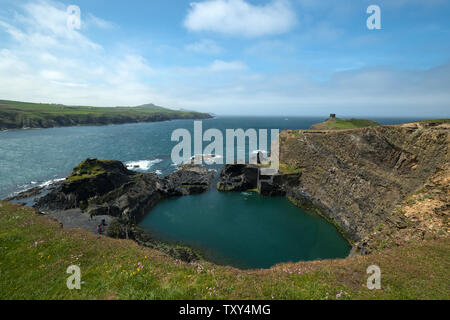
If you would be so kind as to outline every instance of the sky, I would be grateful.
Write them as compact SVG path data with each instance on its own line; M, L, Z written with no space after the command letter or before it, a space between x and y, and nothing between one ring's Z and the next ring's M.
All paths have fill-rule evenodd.
M125 1L95 0L0 0L0 99L75 105L108 106L132 106L150 103L168 107L208 112L220 115L324 116L333 113L344 116L450 118L450 0L218 0L131 0ZM370 4L380 7L381 29L370 30L365 22L371 15L366 12ZM80 8L80 29L71 27L66 23L71 17L67 10L72 4Z

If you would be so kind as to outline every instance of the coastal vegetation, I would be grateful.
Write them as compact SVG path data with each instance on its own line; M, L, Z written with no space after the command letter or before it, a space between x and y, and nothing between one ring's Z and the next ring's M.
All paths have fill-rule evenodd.
M100 164L107 164L112 162L113 161L102 160L98 160L95 162L85 160L73 169L72 173L67 178L67 180L72 181L82 180L85 179L94 177L101 174L105 173L105 169L103 168L105 167Z
M60 104L47 104L0 100L0 130L9 129L36 128L45 128L82 125L100 125L117 124L141 122L152 122L179 119L203 119L212 118L209 114L187 111L182 111L169 109L150 104L143 105L135 107L102 107L80 106L68 106Z
M448 299L448 275L450 256L450 242L444 239L431 241L413 242L405 246L384 250L370 255L344 259L280 264L268 270L243 270L217 265L204 261L185 263L153 249L143 247L130 240L119 240L96 235L79 229L63 229L58 222L36 214L33 209L6 202L0 202L0 292L0 299L265 299L269 300L290 299L320 299L324 300L371 299ZM368 275L365 270L372 264L381 266L382 273L382 290L368 290L366 286ZM68 275L65 270L71 265L80 265L82 285L81 290L70 290L65 286Z
M310 129L317 130L333 130L354 129L368 127L379 126L380 124L372 120L360 119L353 118L349 119L341 119L333 116L321 123L313 125Z

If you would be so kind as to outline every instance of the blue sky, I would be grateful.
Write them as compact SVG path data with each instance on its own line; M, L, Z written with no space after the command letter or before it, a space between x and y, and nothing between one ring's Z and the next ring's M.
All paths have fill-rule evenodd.
M375 116L450 117L450 1L444 0L323 0L207 0L124 1L86 0L55 1L39 0L0 0L0 98L15 100L101 106L137 105L151 102L168 107L191 109L219 114L272 115L326 115L333 112L343 116ZM368 30L366 8L373 3L381 8L382 30ZM70 4L81 8L81 29L72 31L67 26L67 8Z

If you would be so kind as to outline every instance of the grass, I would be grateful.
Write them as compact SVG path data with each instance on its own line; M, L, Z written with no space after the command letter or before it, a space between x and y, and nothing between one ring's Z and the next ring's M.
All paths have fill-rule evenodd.
M352 129L368 127L380 125L376 122L371 120L359 119L347 119L347 120L336 118L336 121L327 121L326 124L327 128L332 129Z
M289 164L281 163L279 165L279 171L284 174L298 174L302 172L301 168L297 167L299 166Z
M437 119L433 120L426 120L418 121L421 123L442 123L440 124L450 123L450 119Z
M0 299L268 299L386 299L449 299L450 291L448 273L450 269L450 248L448 240L426 241L384 251L369 256L347 259L281 264L269 270L240 270L204 262L188 264L175 260L155 250L141 247L131 241L111 239L79 230L62 229L57 222L35 214L32 209L5 202L0 202ZM382 290L370 291L365 286L367 279L366 268L373 264L380 266L382 273ZM69 265L80 265L83 283L81 290L68 290L66 286L67 277L66 270Z
M105 173L105 169L102 166L102 164L112 163L114 161L100 160L96 160L93 161L86 160L82 162L76 167L73 170L70 176L66 179L72 182L89 178Z
M136 107L102 107L80 106L69 106L57 104L45 104L21 102L5 100L0 100L0 128L6 129L10 128L37 127L48 127L78 125L89 124L102 124L125 123L147 121L159 121L175 119L195 119L210 118L208 114L186 111L173 110L149 104Z

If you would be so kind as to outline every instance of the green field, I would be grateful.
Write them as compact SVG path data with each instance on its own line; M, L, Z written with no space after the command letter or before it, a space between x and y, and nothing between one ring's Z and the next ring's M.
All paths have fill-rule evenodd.
M327 128L332 129L352 129L368 127L380 125L376 122L371 120L359 119L345 119L347 120L337 118L336 121L327 121L326 124Z
M102 125L141 122L149 122L170 120L177 119L201 119L210 118L210 115L203 113L173 110L149 104L136 107L101 107L79 106L70 106L54 104L42 104L12 101L0 100L0 129L35 128L43 128L80 125Z
M379 126L380 124L372 120L360 119L351 118L351 119L330 118L323 122L312 125L310 129L315 130L336 130L351 129L355 129L375 126Z
M448 273L450 269L450 247L448 239L437 241L423 241L375 253L371 255L347 259L281 264L269 270L241 270L217 265L204 261L189 264L174 259L158 251L142 247L129 240L117 240L79 230L62 229L57 222L36 214L32 209L0 201L0 299L265 299L269 300L292 299L448 299L450 295L448 283ZM366 268L374 264L380 266L382 274L381 279L382 289L371 291L366 288L367 277ZM81 290L69 290L66 286L66 281L69 276L66 272L69 265L80 265L82 285Z

